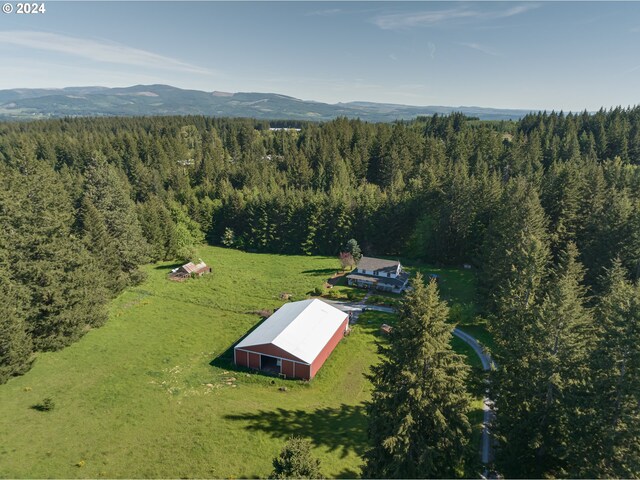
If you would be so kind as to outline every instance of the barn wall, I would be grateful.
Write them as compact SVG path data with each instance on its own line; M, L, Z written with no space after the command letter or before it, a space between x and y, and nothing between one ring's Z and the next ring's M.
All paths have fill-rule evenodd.
M249 359L249 368L256 369L260 370L261 366L261 363L260 354L250 352L248 353Z
M299 378L305 380L309 380L312 378L311 375L311 365L297 364L296 363L295 370L296 378Z
M235 357L235 364L240 366L249 367L248 354L249 353L241 350L234 349Z
M284 359L282 361L281 373L283 373L287 378L291 378L295 377L295 363Z
M281 359L282 361L281 373L285 374L289 378L295 378L310 379L310 365L298 363L281 357L278 355L271 354L270 356ZM261 370L261 353L235 349L235 361L236 365L247 367L252 369Z
M348 315L343 322L319 354L314 360L311 366L309 374L309 378L313 378L325 362L326 360L337 345L344 336L344 333L348 325Z

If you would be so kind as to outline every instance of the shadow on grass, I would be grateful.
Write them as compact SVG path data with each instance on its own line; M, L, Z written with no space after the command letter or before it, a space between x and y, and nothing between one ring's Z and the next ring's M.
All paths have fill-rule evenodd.
M180 263L176 263L169 265L158 265L154 267L152 267L156 270L163 270L170 271L176 268L178 268L185 264L187 262L182 262Z
M253 373L251 374L267 377L278 377L277 374L265 371L252 369L243 366L239 366L234 363L234 349L237 344L262 324L267 318L261 318L263 319L250 329L241 337L227 348L224 352L209 362L209 365L226 370L241 373ZM294 380L299 381L298 379L288 379L293 381Z
M235 365L234 360L234 349L237 344L262 324L266 319L264 318L256 324L237 340L232 344L221 354L212 360L209 364L215 367L241 372L251 371L249 369Z
M47 397L48 398L43 399L43 401L37 404L30 406L31 409L42 412L48 412L54 409L55 405L55 403L51 398Z
M351 451L361 457L367 448L366 433L366 416L364 405L349 405L343 404L336 408L327 407L318 409L312 412L304 410L288 410L281 408L270 411L264 410L239 414L226 415L225 419L240 421L248 424L245 428L250 431L259 431L267 433L273 438L284 440L293 435L308 438L315 446L328 448L332 451L340 451L341 457L346 457ZM355 472L345 471L344 475L353 478Z
M340 270L336 268L325 268L323 269L316 269L306 270L302 271L302 273L309 274L317 274L332 275L336 272Z

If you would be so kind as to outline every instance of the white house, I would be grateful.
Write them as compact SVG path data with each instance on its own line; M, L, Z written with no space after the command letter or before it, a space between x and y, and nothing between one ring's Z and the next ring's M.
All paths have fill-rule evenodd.
M370 288L397 293L401 293L406 289L409 277L408 273L404 271L399 261L393 261L362 256L355 270L347 276L348 284L354 286L365 288Z

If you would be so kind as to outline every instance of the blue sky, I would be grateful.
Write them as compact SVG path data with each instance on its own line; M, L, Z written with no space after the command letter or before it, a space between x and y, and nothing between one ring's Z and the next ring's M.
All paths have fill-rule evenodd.
M407 104L577 110L640 104L640 2L231 2L135 2L47 1L45 14L32 15L0 14L0 88L55 87L90 85L117 86L158 83L202 90L274 92L322 102L370 101Z

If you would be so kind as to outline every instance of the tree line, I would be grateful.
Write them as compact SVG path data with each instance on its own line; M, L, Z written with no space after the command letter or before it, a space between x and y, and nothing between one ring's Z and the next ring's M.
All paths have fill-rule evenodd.
M638 416L637 282L640 270L640 107L578 114L536 113L515 122L481 122L457 114L419 118L410 122L375 124L341 118L325 123L299 123L300 130L270 131L268 121L187 117L70 119L0 124L0 342L0 381L27 370L37 352L62 348L106 321L105 303L126 286L144 279L137 266L150 261L191 258L201 241L259 252L336 255L348 239L357 237L366 255L400 255L440 264L473 263L478 269L481 307L496 340L499 368L493 381L501 442L498 466L510 476L577 475L638 476ZM587 446L603 454L582 454L577 442L606 428L606 437Z

